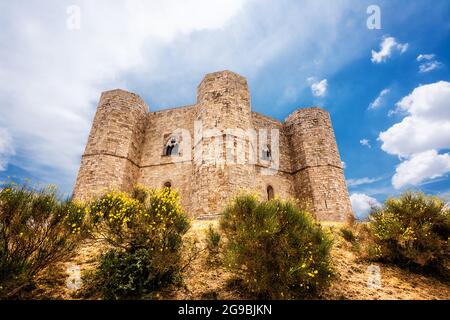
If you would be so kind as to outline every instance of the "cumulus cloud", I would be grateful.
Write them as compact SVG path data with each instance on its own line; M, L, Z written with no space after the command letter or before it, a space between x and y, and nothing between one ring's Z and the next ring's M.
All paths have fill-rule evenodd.
M361 145L365 146L369 148L371 148L371 145L369 140L364 138L365 139L362 139L359 141Z
M0 128L0 171L2 171L6 170L6 169L10 155L11 157L15 153L12 142L12 138L7 129L3 128Z
M397 51L401 54L402 54L407 51L408 47L408 43L402 44L397 42L397 40L393 37L384 37L380 45L380 49L378 52L374 50L372 50L372 56L371 61L374 63L378 64L387 61L387 59L391 57L394 52Z
M435 59L436 56L433 54L421 54L417 57L417 61L422 63L419 66L419 72L422 73L426 73L441 68L444 64L440 62Z
M390 154L406 157L412 154L434 149L442 149L450 147L450 82L441 81L435 83L418 87L410 94L397 103L397 110L408 114L401 122L394 125L386 131L380 133L379 138L382 142L382 149Z
M442 176L450 171L448 164L448 154L438 154L439 150L450 148L450 82L441 81L418 87L410 94L397 103L397 110L406 113L406 117L401 122L394 125L386 131L380 133L379 138L382 143L382 150L390 154L398 156L406 160L397 167L393 182L393 186L397 189L407 185L416 185L426 180Z
M316 97L321 97L325 96L326 93L328 88L328 83L327 79L324 79L319 81L315 81L314 78L310 78L309 80L311 83L311 90L312 94Z
M390 89L385 89L383 90L382 90L376 99L372 102L370 104L368 108L370 110L376 109L380 107L383 101L383 99L390 91Z
M373 207L378 207L382 205L376 200L376 199L365 194L359 193L354 193L350 195L350 198L353 210L355 214L358 219L363 219L367 218L368 215Z
M396 172L392 180L394 188L399 189L407 185L417 185L429 179L433 179L441 177L450 171L450 154L440 154L435 150L431 150L412 155L409 159L403 162L396 168Z
M169 44L178 36L200 31L221 29L241 9L245 2L240 0L221 0L213 2L205 0L175 1L149 1L129 0L113 3L104 0L94 1L75 1L81 12L81 25L79 30L71 30L66 27L67 9L74 2L62 1L58 2L30 1L26 3L8 3L8 10L0 12L2 32L0 38L2 45L0 51L0 97L2 101L0 125L7 127L15 138L16 152L22 156L13 159L15 164L48 182L56 182L68 191L74 179L89 131L95 107L101 92L118 87L130 90L130 83L121 74L143 65L156 67L155 57L145 52L147 46L163 46Z
M283 89L292 84L294 90L288 92L288 96L309 88L310 84L298 82L311 74L332 74L357 57L363 56L369 45L364 31L353 27L360 18L360 12L364 5L347 1L329 3L325 9L322 2L316 0L271 2L266 0L220 0L156 1L128 0L113 2L104 0L92 1L87 0L61 1L30 0L26 2L13 1L1 6L6 10L0 10L0 83L0 115L0 126L7 128L14 140L16 154L9 162L46 182L56 183L70 191L75 178L100 92L118 87L138 93L148 102L151 110L195 102L195 88L205 73L229 68L249 78L255 94L253 107L267 103L266 87L283 95ZM75 4L81 9L81 29L71 31L66 27L67 7ZM344 40L350 31L354 36L350 44ZM277 65L276 61L285 61L288 56L290 63ZM274 80L274 67L279 77ZM320 34L321 42L315 41Z

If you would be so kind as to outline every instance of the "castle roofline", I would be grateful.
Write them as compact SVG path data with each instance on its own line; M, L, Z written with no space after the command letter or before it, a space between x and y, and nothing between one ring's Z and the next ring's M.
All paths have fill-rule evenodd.
M301 107L296 109L285 118L284 123L287 123L293 120L300 114L309 112L316 111L327 113L329 113L328 111L321 107L315 106L311 107Z
M128 91L120 88L114 88L116 89L107 90L102 92L101 95L111 95L116 93L127 95L131 95L139 99L140 100L145 103L145 101L137 94L133 92Z
M179 106L172 107L174 106L164 107L159 110L151 111L148 113L153 114L160 113L169 112L173 110L176 111L182 109L187 109L194 108L198 106L197 104L191 104L187 105Z
M131 92L120 88L116 88L114 89L113 89L102 91L102 94L106 94L110 93L119 92L127 94L130 94L138 96L138 94Z
M148 112L149 108L145 101L137 94L129 91L118 88L110 90L102 91L101 95L100 100L111 98L112 99L116 99L118 95L125 99L130 101L134 101L134 104L140 105L140 109L141 107L146 112Z
M283 123L283 122L276 118L262 113L261 112L253 111L252 109L252 114L259 115L257 116L263 117L269 120L277 123L282 125Z
M244 78L246 78L241 75L237 73L227 69L223 70L217 71L211 73L207 73L205 76L205 77L212 76L216 76L220 74L230 74L239 77Z
M118 94L123 95L129 95L142 102L146 106L147 112L152 113L166 112L171 110L178 109L191 108L197 106L197 103L183 106L171 107L166 107L160 110L150 111L147 104L145 102L138 94L119 88L103 91L101 94L102 97L106 97L112 95ZM330 113L323 108L318 106L313 106L311 107L300 107L296 109L292 112L282 121L275 118L262 113L258 112L252 110L252 114L253 113L263 116L273 121L277 122L281 124L286 124L294 120L299 114L317 111L326 113ZM246 78L230 70L226 69L224 70L218 71L206 74L198 86L200 86L203 82L209 78L215 78L220 77L220 75L226 76L230 76L240 78L246 80Z
M226 77L230 76L236 78L242 79L242 80L246 81L246 78L241 75L237 73L226 69L227 70L223 70L205 74L204 76L197 87L197 88L201 86L204 81L211 78L215 78Z

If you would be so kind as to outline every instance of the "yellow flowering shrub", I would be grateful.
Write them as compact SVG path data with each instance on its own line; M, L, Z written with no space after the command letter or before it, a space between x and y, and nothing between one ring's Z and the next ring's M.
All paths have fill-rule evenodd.
M450 253L449 239L450 233L450 209L443 200L433 196L427 196L421 193L406 192L398 198L391 198L386 200L382 208L374 208L369 218L369 229L373 245L368 248L371 257L382 260L399 264L403 266L420 267L429 267L435 269L444 274L448 274L448 268Z
M82 204L60 199L56 187L48 186L39 190L31 188L27 184L21 185L11 183L4 186L0 191L0 298L19 298L28 291L33 285L35 277L43 270L57 262L63 261L71 256L86 235L85 222L86 209Z
M333 270L331 264L330 252L332 245L332 235L322 229L309 213L298 208L293 202L276 199L260 203L255 195L241 194L234 199L224 210L220 225L226 240L226 263L230 270L239 278L243 280L244 287L257 298L272 299L289 299L305 297L316 294L330 284L333 277Z
M122 192L110 192L95 200L90 207L90 214L92 225L92 235L107 242L113 247L102 256L99 267L95 275L95 284L100 288L105 299L149 298L153 292L166 285L180 282L181 259L180 253L182 238L189 228L189 220L181 208L179 196L175 190L168 188L157 190L150 190L138 185L129 195Z
M92 202L89 207L89 215L94 237L103 239L114 246L120 246L132 240L128 239L132 236L133 224L139 217L139 216L144 214L144 204L135 199L132 199L129 195L124 192L111 191Z

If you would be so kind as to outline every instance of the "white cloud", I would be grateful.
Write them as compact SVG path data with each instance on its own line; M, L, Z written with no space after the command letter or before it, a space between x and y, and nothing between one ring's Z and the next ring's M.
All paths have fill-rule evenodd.
M371 148L370 141L367 139L362 139L358 142L360 142L360 144L369 148Z
M372 56L371 61L374 63L379 63L384 62L389 58L390 58L394 51L398 51L401 55L402 54L407 51L408 47L408 43L404 44L398 43L394 37L385 37L382 41L380 45L380 51L376 51L372 50Z
M440 62L435 59L436 55L434 54L420 54L417 58L418 63L419 62L423 62L419 65L419 72L422 73L426 73L440 68L443 67L443 63Z
M373 207L378 207L382 205L375 199L365 194L359 193L353 193L350 197L351 202L353 210L355 214L358 219L363 219L367 217Z
M398 110L408 114L401 122L394 125L386 131L380 133L379 138L382 142L382 149L390 154L406 157L412 154L434 149L450 148L450 83L442 81L431 84L418 87L409 95L403 98L397 105Z
M74 179L89 131L95 107L101 92L118 87L128 89L130 83L120 74L145 66L152 68L158 65L155 57L145 50L154 46L160 48L172 42L177 37L195 32L221 29L243 7L245 0L223 0L211 2L207 0L171 1L151 1L129 0L112 3L105 0L93 1L76 1L81 10L81 30L73 31L66 28L67 6L74 3L35 1L29 1L25 7L19 3L8 3L8 10L0 12L1 28L0 41L2 45L0 49L0 97L2 101L0 125L7 127L15 138L16 152L22 156L11 159L17 165L47 182L53 181L69 191Z
M376 99L371 103L370 104L368 108L369 110L376 109L380 107L383 101L383 99L390 91L390 89L385 89L383 90L382 90Z
M435 54L421 54L417 57L417 61L419 62L433 60L435 58Z
M443 65L441 62L437 61L429 61L431 62L427 62L420 65L419 68L420 73L425 73L430 72L437 69L441 68Z
M347 168L347 166L346 162L342 161L341 162L342 168L345 169Z
M382 150L390 154L399 156L405 160L397 168L396 173L392 180L394 187L398 189L408 185L417 185L426 180L435 178L445 175L450 169L448 165L449 154L438 154L438 150L450 148L450 82L442 81L418 87L409 95L403 98L397 105L397 110L408 114L401 122L394 125L386 131L380 133L379 138L382 143Z
M311 85L311 91L313 95L317 97L321 97L325 96L326 93L328 88L328 83L327 79L323 79L323 80L317 82L313 82ZM312 78L309 79L312 80Z
M431 150L412 155L409 159L403 162L396 168L396 172L392 179L392 181L394 188L399 189L408 185L418 185L426 180L433 179L444 176L446 173L450 172L450 154L440 154L435 150Z
M6 169L10 155L11 157L15 153L12 142L12 138L8 131L4 128L0 128L0 171L2 171L6 170Z
M373 178L363 177L365 178L353 179L349 179L346 181L348 187L353 187L367 184L371 184L373 183L381 180L381 178Z
M25 3L11 0L0 7L6 10L0 10L0 83L0 126L7 128L13 137L17 155L9 159L11 163L46 182L56 183L69 192L74 181L100 92L118 87L135 92L147 100L151 110L195 102L195 88L205 73L219 70L230 69L247 77L255 96L253 107L258 108L258 97L270 88L282 95L283 89L291 85L294 89L286 91L287 97L291 99L311 85L298 80L313 74L333 74L358 57L362 57L369 48L366 33L355 26L365 5L348 1L330 3L325 8L321 2L314 0L286 2L223 0L154 1L130 0L117 1L95 0L60 1L30 0ZM78 32L66 29L67 5L79 5L81 12L81 28ZM352 36L351 44L345 39L350 32ZM274 66L277 71L274 78Z

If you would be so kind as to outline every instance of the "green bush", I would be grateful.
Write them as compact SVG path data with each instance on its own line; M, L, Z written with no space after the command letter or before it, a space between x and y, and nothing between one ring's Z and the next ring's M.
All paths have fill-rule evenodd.
M207 247L210 253L217 253L219 249L221 237L220 233L215 230L212 226L213 225L209 225L209 227L207 231L207 238L206 236L207 242Z
M180 282L182 237L189 228L189 220L180 207L178 193L168 188L161 190L145 190L141 188L132 192L132 196L138 195L135 199L125 193L117 192L111 192L94 201L90 207L90 214L94 237L105 240L112 248L102 256L97 270L93 276L93 283L100 288L104 299L126 299L147 298L151 297L151 293L168 285Z
M71 256L84 236L84 223L85 209L82 205L68 201L63 201L58 197L56 188L50 186L37 191L25 185L19 186L12 183L3 187L0 192L0 298L17 298L27 289L33 286L33 280L40 272L55 263L65 260Z
M434 196L427 196L421 193L406 192L398 198L391 198L386 200L382 208L373 209L370 216L369 230L372 236L373 245L369 247L369 253L371 257L405 266L435 269L445 275L449 275L450 239L450 210L444 201Z
M221 227L227 240L226 249L227 265L236 276L242 280L246 289L256 297L267 299L282 299L301 298L316 294L330 284L333 273L331 265L330 251L332 246L332 239L312 217L309 213L300 209L290 201L274 200L259 202L255 196L242 194L236 197L225 209L221 221Z
M349 242L353 242L357 239L356 238L353 232L350 228L344 227L340 229L341 236L347 241Z
M101 256L100 265L94 277L103 281L93 282L101 287L102 298L110 300L115 299L135 299L152 298L152 294L156 291L170 284L179 284L181 280L179 273L179 269L177 265L168 265L164 266L163 270L160 268L163 261L156 262L153 251L146 249L139 249L133 252L117 249L113 249Z

